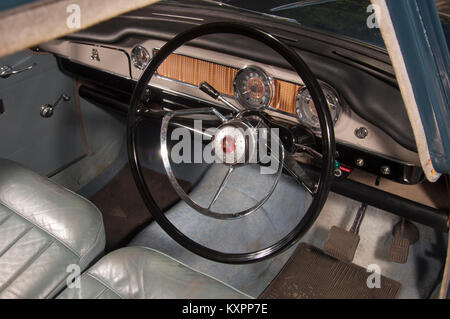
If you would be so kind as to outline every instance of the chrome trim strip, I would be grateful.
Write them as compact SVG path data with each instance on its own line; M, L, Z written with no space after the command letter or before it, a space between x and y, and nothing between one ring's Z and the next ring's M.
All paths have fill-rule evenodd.
M152 15L161 16L169 17L174 18L178 18L190 20L199 21L204 21L204 19L203 18L199 18L184 16L168 14L160 13L152 13Z

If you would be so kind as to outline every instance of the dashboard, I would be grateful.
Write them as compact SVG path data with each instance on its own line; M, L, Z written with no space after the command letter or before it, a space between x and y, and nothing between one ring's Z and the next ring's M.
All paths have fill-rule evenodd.
M307 90L298 75L289 69L238 56L192 46L183 46L167 58L157 71L157 75L150 82L151 86L171 94L213 105L217 102L197 88L202 81L206 81L219 91L228 100L239 107L258 107L263 108L274 117L293 124L300 124L309 128L319 137L318 122L314 106ZM400 144L379 127L367 121L354 112L347 102L333 85L321 79L320 83L327 99L335 125L336 142L343 155L341 160L351 167L367 168L371 172L404 183L415 184L422 178L418 155ZM137 81L149 61L166 42L161 40L136 37L128 37L119 43L112 45L99 44L94 42L67 40L55 40L40 46L41 50L53 53L60 58L131 81Z
M234 100L243 108L263 109L276 111L291 116L293 120L298 119L302 124L315 131L319 131L320 127L315 106L305 86L299 80L297 83L284 80L268 74L264 68L252 65L248 65L240 69L180 54L171 54L158 69L157 76L170 80L197 87L205 80L222 94ZM342 108L341 100L336 91L330 86L322 82L322 88L328 101L334 124L338 121ZM145 48L137 45L132 51L132 59L134 67L141 69L141 62L137 62L139 56L148 58L145 64L149 62L150 56Z

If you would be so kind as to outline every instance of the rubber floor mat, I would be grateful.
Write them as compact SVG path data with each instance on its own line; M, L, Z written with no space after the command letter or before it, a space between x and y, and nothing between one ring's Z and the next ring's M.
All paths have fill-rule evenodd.
M379 287L369 288L367 282L374 283L369 276L374 274L359 266L338 260L326 254L321 250L312 246L301 243L284 268L265 290L260 298L265 299L392 299L396 297L401 287L400 283L383 276L380 277Z
M102 213L105 226L106 238L106 252L114 250L127 244L132 237L152 220L151 214L147 209L136 187L129 165L125 165L113 179L94 195L90 199L99 209ZM179 198L171 186L166 176L162 174L148 169L142 168L143 173L152 195L160 208L165 211L177 202ZM187 191L191 188L191 184L180 180L180 185Z

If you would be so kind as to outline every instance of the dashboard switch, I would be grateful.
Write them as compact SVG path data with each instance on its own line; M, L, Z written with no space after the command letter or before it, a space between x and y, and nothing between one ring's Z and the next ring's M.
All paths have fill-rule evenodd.
M334 176L337 177L341 177L343 174L341 170L339 169L335 169L334 172Z
M362 167L366 164L365 163L364 159L360 158L357 158L355 162L356 166L361 167Z
M382 166L380 169L381 173L384 175L390 175L391 173L391 168L388 166Z

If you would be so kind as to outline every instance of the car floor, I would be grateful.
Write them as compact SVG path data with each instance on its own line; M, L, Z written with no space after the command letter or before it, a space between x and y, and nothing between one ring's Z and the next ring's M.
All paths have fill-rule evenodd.
M420 237L419 241L410 247L408 261L404 264L394 263L388 259L393 227L400 221L399 217L382 210L368 206L360 231L360 242L355 254L354 263L365 268L370 265L378 265L382 275L400 282L402 286L399 293L398 298L429 298L434 288L440 280L445 256L446 239L447 235L437 232L432 228L415 223L419 231ZM360 203L334 193L330 193L328 200L318 219L308 233L300 240L323 249L330 227L337 226L346 229L350 229Z
M109 252L119 248L125 245L137 231L150 222L152 218L139 194L131 172L130 166L127 164L121 169L113 179L93 196L89 198L92 203L96 205L103 214L103 219L105 227L106 239L106 246L105 251ZM178 197L170 188L169 182L163 174L144 168L143 169L144 177L151 182L150 186L152 194L158 199L158 204L162 210L166 210L179 201ZM191 187L190 183L182 181L182 187L187 190Z
M237 220L221 220L202 215L198 213L183 202L177 204L164 215L182 232L195 241L214 250L231 253L242 253L262 249L276 242L293 229L302 218L308 206L309 199L305 191L292 178L284 176L279 182L274 192L267 202L256 212ZM191 253L175 242L155 223L151 223L131 242L131 246L141 246L153 248L167 254L201 272L209 275L228 284L241 291L254 297L258 296L279 272L294 250L294 247L279 256L261 262L244 265L231 265L211 261ZM267 194L273 182L274 175L261 175L256 167L247 166L238 168L231 176L225 188L212 208L215 212L238 212L254 205ZM228 169L225 165L214 164L201 181L194 188L190 195L199 205L207 208Z
M106 162L102 160L102 174L89 182L80 182L89 170L84 169L89 163L82 163L70 171L55 177L58 182L92 200L103 212L107 237L107 251L126 245L129 239L133 238L129 244L150 247L161 251L187 264L195 269L217 278L254 297L258 297L276 276L297 248L293 247L277 257L258 263L241 266L221 264L207 260L188 251L175 242L154 222L143 204L126 163L126 151L123 144L123 130L116 131L108 129L110 141L117 141L115 155ZM145 128L145 138L141 145L147 181L156 200L164 209L170 208L166 214L181 230L199 241L203 240L214 248L231 252L252 250L261 248L279 238L302 217L308 204L308 199L304 190L288 178L283 178L272 197L258 212L237 221L215 222L193 211L182 202L172 207L177 198L165 175L162 165L153 159L156 155L148 150L154 150L159 144L159 127L150 123ZM401 219L397 216L369 206L360 229L360 242L353 262L362 267L375 264L379 266L382 275L400 282L402 286L398 298L428 298L440 279L445 254L446 236L420 224L416 224L420 234L420 241L410 247L407 264L392 263L388 258L393 226ZM331 227L336 226L346 229L350 228L360 203L331 192L318 220L300 241L323 249ZM251 176L241 171L223 194L227 200L216 202L219 206L238 209L241 205L251 203L264 191L265 182L256 175ZM221 182L220 176L225 172L205 168L212 174L204 174L205 166L191 171L182 166L181 173L187 190L194 184L193 194L198 196L199 201L209 201L214 192L211 188ZM92 152L94 159L104 152ZM197 184L198 176L205 177ZM118 127L124 124L112 122Z
M208 247L230 252L241 252L259 248L270 243L297 222L296 218L304 213L308 201L305 192L294 182L284 179L280 183L272 197L263 207L261 211L237 221L231 221L227 223L214 221L195 212L184 203L179 203L166 213L170 220L186 234L199 242L207 243ZM400 282L402 286L397 298L428 298L435 287L441 275L445 253L445 236L428 227L417 224L420 235L420 241L410 247L407 264L396 264L388 259L393 226L400 220L397 216L369 206L360 229L360 242L353 263L365 268L373 264L378 265L382 275ZM295 250L295 246L277 257L258 263L246 265L228 265L210 261L191 253L172 240L156 223L152 223L131 241L130 245L150 247L161 251L183 262L197 270L212 276L254 297L258 297L275 277ZM317 221L300 241L322 249L328 237L328 230L334 225L349 230L360 203L330 192L328 200ZM232 200L225 201L220 205L237 206L252 196L257 196L259 190L252 194L253 189L248 187L250 178L241 172L240 177L230 183L229 195L238 197ZM221 180L207 174L204 179L192 193L201 201L207 193L211 193L211 186Z

